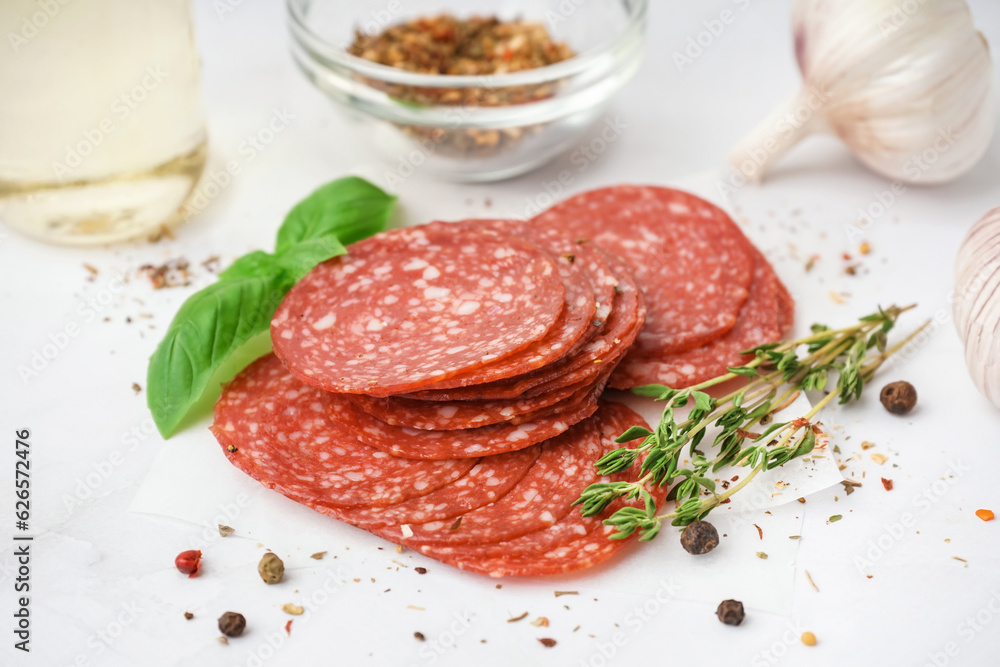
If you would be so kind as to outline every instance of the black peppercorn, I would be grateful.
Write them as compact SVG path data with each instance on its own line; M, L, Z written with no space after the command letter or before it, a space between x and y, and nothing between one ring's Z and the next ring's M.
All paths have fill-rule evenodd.
M218 620L218 626L223 635L230 637L237 637L242 634L246 626L246 619L242 614L234 612L225 612Z
M718 606L716 614L721 622L728 625L740 625L745 618L745 614L742 602L730 599L731 600L725 600Z
M909 383L905 381L897 381L884 386L880 394L880 400L886 410L893 414L900 415L904 415L910 412L916 404L917 398L917 394L915 388Z
M711 523L704 521L695 521L687 526L683 531L681 535L681 544L686 551L692 554L698 555L708 553L718 546L719 542L719 535L716 529Z

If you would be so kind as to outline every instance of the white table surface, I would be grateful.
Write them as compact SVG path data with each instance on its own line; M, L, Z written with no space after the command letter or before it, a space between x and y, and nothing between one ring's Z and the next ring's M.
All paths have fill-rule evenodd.
M737 191L730 203L747 232L771 258L799 304L798 332L817 319L837 325L887 302L920 302L901 329L936 316L931 333L884 380L908 378L920 392L919 408L903 420L886 415L873 392L860 405L834 411L824 418L841 426L846 473L865 484L848 498L839 486L812 496L799 509L803 536L788 567L794 580L787 615L753 609L739 629L722 625L713 617L714 605L684 592L711 587L711 566L681 582L671 580L671 561L682 557L669 534L642 548L664 556L645 588L624 590L587 574L548 582L495 583L418 558L333 521L279 551L290 565L288 582L264 588L253 567L262 552L254 538L218 538L193 523L127 511L156 456L175 442L160 439L132 382L144 383L146 360L182 299L214 278L196 264L216 253L226 262L248 250L268 247L286 209L319 184L351 172L383 184L386 170L291 64L280 3L246 0L220 19L211 2L198 2L197 27L214 170L230 159L242 160L243 171L175 241L90 250L47 247L6 232L0 240L0 308L4 314L0 391L4 460L0 482L13 526L13 432L29 427L33 460L32 654L13 650L14 544L0 537L0 665L352 665L663 664L830 665L1000 665L1000 520L985 524L972 514L980 506L1000 511L996 482L1000 413L977 394L968 377L948 306L954 256L964 232L987 210L1000 204L1000 139L974 171L953 185L907 191L864 233L873 248L857 276L844 275L842 252L857 253L856 216L889 182L864 170L833 140L813 139L788 156L765 186ZM731 144L798 85L787 26L788 2L711 2L653 2L646 62L609 111L627 126L621 138L583 173L574 173L570 192L621 182L665 183L721 166ZM504 183L472 186L437 182L418 173L398 186L401 221L518 214L562 169L574 169L567 154L539 171ZM182 256L195 268L191 287L154 291L134 273L139 266ZM727 7L736 17L693 64L679 73L671 55ZM294 114L294 121L252 160L240 152L241 141L265 125L276 108ZM22 381L16 370L71 323L80 329L37 376ZM250 625L246 636L221 646L214 620L226 609L244 612ZM207 554L203 576L187 581L172 568L175 553L197 545ZM977 22L992 44L1000 44L1000 5L990 0L973 1ZM282 603L308 603L287 637ZM239 497L217 512L239 530ZM201 419L185 435L214 447ZM807 648L796 637L807 628L819 637L819 646ZM316 542L330 553L322 562L306 558ZM766 534L760 549L777 548L784 535ZM551 619L548 629L527 625L539 615ZM868 458L871 451L890 455L882 467ZM421 578L410 569L419 560L431 571ZM558 646L546 650L536 638L557 638ZM893 478L894 491L883 491L879 476ZM557 589L580 591L578 596L553 597ZM610 567L629 568L634 552ZM83 261L100 269L90 282ZM517 624L506 621L525 610L530 616ZM808 569L820 591L808 586L803 571ZM812 254L819 257L808 274L803 265ZM744 577L758 576L749 561ZM862 454L861 441L877 443Z

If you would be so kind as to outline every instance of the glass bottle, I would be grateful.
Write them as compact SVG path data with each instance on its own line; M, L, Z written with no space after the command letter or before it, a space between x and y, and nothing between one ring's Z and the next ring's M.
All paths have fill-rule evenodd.
M74 244L106 243L136 238L181 220L178 211L199 179L206 160L206 136L200 96L198 59L194 44L189 0L3 0L0 4L0 35L7 44L0 45L0 221L8 227L46 242Z

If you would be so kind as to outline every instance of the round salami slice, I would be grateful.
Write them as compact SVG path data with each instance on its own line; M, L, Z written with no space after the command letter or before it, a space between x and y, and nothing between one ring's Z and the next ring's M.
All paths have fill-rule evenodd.
M476 460L412 460L397 458L360 443L334 421L326 404L331 394L302 383L293 376L274 355L269 354L251 364L226 385L215 407L215 419L211 429L232 464L265 486L301 502L307 500L339 507L363 506L372 507L392 505L429 493L465 475L476 464Z
M338 508L335 516L339 519L366 529L376 529L403 524L417 524L451 519L496 501L505 495L522 480L539 456L541 448L537 445L523 450L479 459L474 466L466 475L428 494L386 507L356 507L348 509Z
M615 294L610 314L596 337L571 356L536 372L498 382L437 392L415 392L412 397L428 400L496 400L523 397L533 398L556 390L561 387L591 381L604 370L615 367L641 330L646 311L642 297L624 262L606 253L603 258L616 277Z
M733 327L747 293L753 272L752 247L729 216L716 206L689 193L662 187L624 185L585 192L565 200L535 218L535 223L554 227L578 237L591 239L600 246L624 258L632 269L649 308L646 324L636 343L637 348L645 355L660 355L695 348L719 337Z
M550 575L585 569L605 560L623 548L629 541L609 539L615 528L602 524L605 519L624 506L643 507L642 501L619 501L615 502L599 515L585 518L576 507L553 525L517 538L490 544L460 545L425 545L418 547L421 553L454 566L493 577ZM601 433L604 454L620 446L613 440L633 425L648 426L641 417L623 405L607 402L593 417ZM630 470L611 476L598 476L591 466L590 475L581 475L576 486L578 495L590 484L617 481L634 481L642 475L638 461ZM666 489L647 487L659 507L665 501Z
M588 477L590 468L601 454L603 445L593 420L585 420L567 432L545 443L540 455L524 477L505 495L495 502L463 514L454 520L436 521L420 524L405 524L377 533L411 547L427 544L475 544L490 543L514 538L550 526L570 512L573 503L579 495L578 477Z
M754 346L778 339L782 332L779 316L779 281L768 263L761 258L756 263L755 276L750 288L750 293L735 326L724 336L699 348L657 358L649 358L631 351L613 374L609 385L622 389L656 383L679 389L691 386L725 373L727 367L744 363L750 358L739 353Z
M453 223L438 222L430 224L436 228L472 230L487 229L529 240L548 250L556 263L565 288L565 304L559 318L546 336L518 352L498 361L487 364L473 370L459 373L449 378L425 385L424 390L438 390L486 383L526 373L549 364L569 354L587 333L594 334L597 297L586 262L577 262L578 253L590 254L592 250L577 247L575 243L551 231L536 234L522 222L507 220L467 220Z
M345 397L331 393L328 403L331 416L356 438L364 443L393 455L407 458L430 459L474 458L523 449L561 434L578 422L590 416L596 409L602 386L594 388L584 400L574 404L565 412L548 415L533 421L516 424L496 424L469 429L449 430L422 430L392 426L358 409Z
M329 391L383 396L412 390L512 355L544 337L562 314L565 292L557 265L548 252L527 241L485 230L443 230L438 227L416 227L392 230L351 246L351 253L320 264L292 289L279 306L270 327L276 356L302 381Z

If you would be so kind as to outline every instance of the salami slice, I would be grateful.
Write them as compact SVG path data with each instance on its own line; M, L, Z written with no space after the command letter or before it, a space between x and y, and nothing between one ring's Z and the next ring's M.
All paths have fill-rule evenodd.
M566 411L587 398L597 383L588 381L561 388L534 398L437 402L401 397L380 398L353 395L348 398L356 407L389 425L422 430L452 430L476 428L499 423L518 424L535 420L553 414Z
M487 229L530 240L550 252L557 266L565 288L565 304L559 319L545 337L522 350L505 358L427 385L424 390L439 390L485 383L523 374L551 363L569 354L588 332L593 335L597 305L597 296L585 261L577 262L577 253L591 253L589 249L578 249L575 243L558 234L550 233L533 233L523 222L506 220L467 220L453 223L431 223L435 228L473 230Z
M612 308L606 323L598 335L570 357L537 372L503 381L440 392L415 392L413 397L429 400L493 400L540 396L566 386L590 381L604 370L615 366L635 339L642 326L646 311L642 297L624 262L606 253L604 258L617 280Z
M401 526L388 530L387 538L411 547L427 544L476 544L496 542L517 537L550 526L570 512L573 503L578 496L578 477L588 477L588 471L601 454L603 446L599 433L593 420L585 420L567 432L545 443L538 458L521 481L498 501L461 515L459 519L407 525L407 530Z
M627 261L645 297L649 311L646 324L635 344L644 355L661 355L695 348L719 337L732 328L746 298L754 267L752 247L729 216L716 206L689 193L662 187L625 185L586 192L565 200L535 218L535 223L552 227L582 238L588 238Z
M522 480L538 458L541 450L539 445L522 450L479 459L474 466L466 475L428 494L386 507L356 507L348 509L337 508L336 518L369 530L373 530L403 524L417 524L450 519L497 501Z
M307 383L330 391L384 396L407 391L510 356L544 337L557 321L563 309L565 290L555 262L547 252L527 241L484 230L444 231L435 226L394 229L352 246L351 253L320 264L290 291L277 310L270 329L276 354L295 375Z
M232 464L265 486L297 500L343 507L362 505L372 507L392 505L430 492L462 477L476 464L476 460L449 460L427 461L397 458L360 443L331 419L326 403L331 394L305 384L294 377L272 353L251 364L226 385L215 407L215 419L211 429Z
M462 545L425 545L418 547L421 553L463 569L495 577L558 574L587 568L609 558L624 547L629 541L610 539L614 527L604 525L602 521L624 506L643 507L640 501L617 501L597 517L584 517L576 507L552 526L512 539L490 544ZM619 447L613 440L633 425L648 426L641 417L623 405L607 402L594 416L602 437L603 453ZM638 461L630 470L611 476L600 477L591 466L589 474L580 475L575 488L578 495L590 484L615 481L634 481L642 475ZM666 489L648 487L659 507L664 501Z
M735 327L722 337L699 348L654 359L630 352L612 375L610 385L616 388L625 389L646 384L659 383L674 388L688 387L725 373L727 367L744 363L747 359L740 352L760 344L778 339L782 332L779 316L779 280L768 263L760 256L756 263L755 275L748 298L741 311Z
M392 426L358 409L345 397L331 394L328 402L331 416L360 441L395 456L422 459L474 458L519 450L549 439L567 431L573 425L591 415L596 409L601 387L593 389L587 398L572 406L569 411L545 416L534 421L517 424L496 424L463 430L420 430Z

